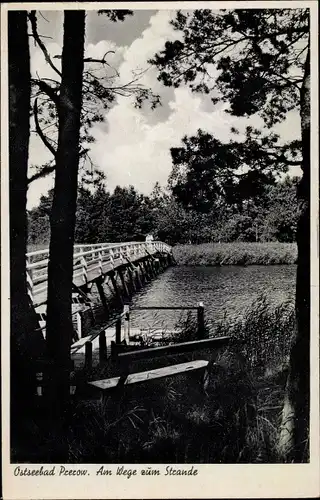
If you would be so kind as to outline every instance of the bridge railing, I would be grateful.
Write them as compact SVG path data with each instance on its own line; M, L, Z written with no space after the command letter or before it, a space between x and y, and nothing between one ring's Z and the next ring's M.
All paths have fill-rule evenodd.
M108 266L111 269L132 260L136 260L144 256L158 252L162 252L171 253L171 247L165 243L158 241L150 242L103 243L95 244L78 244L74 246L73 267L73 281L79 286L83 285L103 274ZM27 280L28 292L31 299L36 306L44 304L47 299L47 288L49 249L46 249L27 253L26 257L27 261Z

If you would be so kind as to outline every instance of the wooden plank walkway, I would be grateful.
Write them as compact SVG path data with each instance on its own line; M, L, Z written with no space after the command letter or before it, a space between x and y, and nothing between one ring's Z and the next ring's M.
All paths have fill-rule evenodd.
M164 242L155 241L151 242L102 243L97 245L76 245L74 255L74 264L73 283L78 287L85 286L115 270L119 269L123 266L131 266L142 259L151 257L157 254L167 255L171 255L172 248ZM47 270L49 254L49 249L27 253L26 257L27 261L27 276L28 292L35 308L45 303L47 299Z

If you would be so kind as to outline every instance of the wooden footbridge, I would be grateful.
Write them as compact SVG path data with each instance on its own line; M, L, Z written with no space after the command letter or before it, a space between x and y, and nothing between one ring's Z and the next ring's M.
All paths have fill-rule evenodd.
M196 360L176 365L171 363L163 368L134 374L135 361L143 359L165 358L187 352L191 353L200 349L215 349L228 345L229 337L217 338L207 338L204 321L204 307L202 303L194 306L150 307L145 309L167 309L196 311L197 315L197 341L176 343L173 337L181 332L173 332L133 330L130 326L130 309L128 303L132 294L171 265L175 263L170 246L163 242L153 241L148 242L106 243L90 245L75 245L73 260L73 309L75 336L71 349L71 358L74 369L81 368L86 375L87 383L103 392L121 384L130 385L160 378L198 370L202 373L207 364L204 360ZM36 311L40 317L40 326L45 336L46 321L47 275L49 249L27 253L27 274L28 292ZM90 295L94 284L98 291L101 303L107 313L110 305L103 285L107 282L118 304L124 310L102 328L95 328L89 334L83 330L83 311L90 309L91 300ZM114 378L92 382L92 370L96 364L102 367L108 362L115 363L119 367ZM38 395L42 395L42 373L39 373ZM75 390L75 386L71 386L71 395ZM129 378L129 372L134 373Z
M117 283L117 277L120 278L125 297L129 295L128 285L134 289L151 279L159 272L173 263L172 248L165 243L158 241L146 242L108 243L81 245L74 245L73 268L73 282L75 291L82 296L89 292L93 284L96 284L100 294L102 290L102 284L108 277L111 281L115 292L121 302L121 298ZM49 249L27 253L27 274L28 292L35 308L46 304L47 298L47 273L49 254ZM101 301L106 302L101 293Z

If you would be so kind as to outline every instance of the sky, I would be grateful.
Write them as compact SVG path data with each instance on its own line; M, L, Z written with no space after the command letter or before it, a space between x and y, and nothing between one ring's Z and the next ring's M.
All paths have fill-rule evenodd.
M94 11L88 12L86 18L86 31L85 54L90 57L102 58L106 52L111 51L107 57L108 64L118 70L120 83L128 83L135 71L146 70L139 82L160 95L162 104L158 109L152 110L145 104L140 110L134 107L132 98L118 96L117 100L104 114L104 123L95 125L91 131L96 141L91 146L91 157L96 166L106 174L108 189L113 190L116 185L126 186L133 185L142 193L149 194L157 181L165 188L172 168L170 147L179 146L183 136L195 134L199 128L211 133L223 142L228 142L232 137L230 131L232 126L243 132L248 124L261 125L260 118L254 117L249 119L232 117L225 112L225 107L221 103L214 106L207 96L192 93L185 85L175 89L164 87L157 79L157 68L149 67L147 61L163 48L166 41L176 39L178 35L168 22L175 16L175 11L163 10L156 11L144 10L137 10L123 22L113 23L103 16ZM51 56L61 54L62 41L63 11L41 11L38 15L38 29L40 34L49 38L43 38ZM46 62L40 49L30 42L31 64L32 75L54 79L55 74ZM53 185L53 175L44 179L40 179L30 184L28 192L28 209L38 205L41 195L45 194ZM29 165L42 165L52 158L35 133L31 134L29 157ZM290 112L286 121L276 127L283 141L291 140L299 137L299 115L295 112ZM55 58L55 62L59 67L59 60ZM295 175L300 173L295 169Z

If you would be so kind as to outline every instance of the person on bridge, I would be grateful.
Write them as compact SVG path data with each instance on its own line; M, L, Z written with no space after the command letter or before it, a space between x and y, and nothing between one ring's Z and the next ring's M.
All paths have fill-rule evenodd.
M152 242L154 239L152 234L148 234L146 237L146 240L144 241L148 242Z

